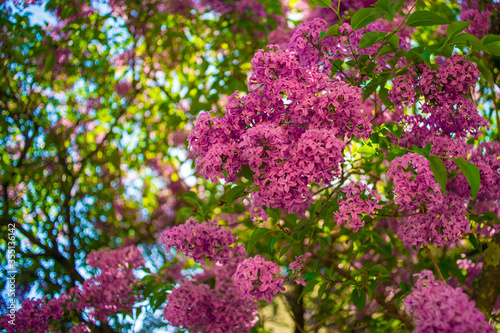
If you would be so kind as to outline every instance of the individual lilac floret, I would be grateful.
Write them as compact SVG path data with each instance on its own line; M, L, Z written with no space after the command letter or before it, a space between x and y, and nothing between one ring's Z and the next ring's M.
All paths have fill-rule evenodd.
M289 266L289 270L293 271L293 273L295 276L294 282L295 282L300 285L304 286L306 285L306 281L305 280L302 276L301 271L308 257L312 256L313 255L309 252L308 252L303 255L295 257L295 261L290 264Z
M174 247L180 252L199 263L203 263L205 258L214 262L225 263L236 254L242 254L242 246L235 245L237 239L230 231L219 226L215 220L207 222L200 223L191 216L184 224L174 227L164 231L161 237L167 247Z
M493 328L488 323L485 314L475 307L475 302L469 299L462 289L449 286L440 281L436 281L432 272L428 270L424 270L419 274L419 278L412 292L403 302L406 308L406 312L413 317L413 323L417 326L413 332L417 333L432 332L454 333L469 332L475 332L494 333Z
M382 208L377 204L380 200L379 194L375 191L368 188L365 184L358 182L351 182L344 190L346 193L346 200L339 200L339 211L334 213L334 220L336 220L339 225L347 225L352 228L354 232L358 232L359 228L364 226L364 222L361 218L361 214L369 214L373 219L375 210Z
M239 288L241 299L260 300L265 300L269 303L271 303L274 296L280 291L286 291L282 284L285 278L273 276L280 273L279 267L275 262L267 261L258 254L254 257L246 259L238 265L235 273L232 278L234 284Z

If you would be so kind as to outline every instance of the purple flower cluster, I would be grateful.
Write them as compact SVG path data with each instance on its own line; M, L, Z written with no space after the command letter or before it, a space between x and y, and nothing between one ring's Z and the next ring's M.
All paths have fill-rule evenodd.
M223 264L236 255L242 255L244 251L243 245L235 245L237 239L230 231L225 229L218 225L216 221L212 221L200 223L191 216L184 224L165 230L162 235L161 239L167 247L175 247L178 251L200 263L203 263L207 259L214 262L219 262Z
M275 262L267 261L259 255L254 257L246 259L238 265L235 273L232 278L233 282L239 289L240 297L244 299L255 300L265 300L269 303L271 303L274 296L280 291L284 291L285 289L282 285L284 280L283 277L275 277L273 276L280 273L279 267Z
M304 286L306 285L306 281L305 280L302 276L301 271L308 257L309 257L313 255L309 252L308 252L303 255L295 257L295 261L291 263L290 262L289 269L293 272L294 278L295 276L294 281L295 282L300 285Z
M369 214L373 219L375 210L382 207L377 203L380 201L380 195L375 191L370 189L364 184L360 182L351 182L344 190L346 194L346 199L342 200L339 200L339 211L334 213L334 220L336 220L339 225L345 226L346 224L353 229L353 232L357 232L359 228L364 226L364 221L361 220L362 214Z
M405 212L399 224L398 235L406 245L419 247L431 243L439 247L455 243L458 239L470 231L470 223L466 216L467 212L467 202L460 196L454 193L449 193L445 196L436 182L427 159L417 154L410 153L393 160L387 173L388 179L393 180L396 196L394 202L399 205L399 211Z
M417 71L421 74L417 76L414 68L401 77L394 80L394 87L389 93L389 99L397 105L414 105L417 101L413 92L419 90L424 98L421 110L422 114L427 114L426 122L436 133L456 137L465 137L470 134L477 134L480 127L487 126L486 120L480 116L469 96L478 80L479 71L476 64L468 61L462 55L455 55L446 60L444 64L433 69L421 64ZM406 116L406 120L411 117L419 116Z
M100 274L84 281L82 285L72 288L66 293L57 298L50 299L46 297L40 300L24 300L21 308L16 314L16 330L9 331L10 325L2 325L10 318L6 316L0 319L0 324L7 328L7 332L32 332L36 333L49 332L59 332L52 324L61 320L66 313L76 311L81 312L86 311L88 317L93 323L106 322L109 316L130 311L139 298L134 292L133 285L138 280L134 276L132 270L144 265L144 260L140 251L134 245L113 250L106 249L90 253L87 257L87 264L100 269ZM82 323L72 328L71 332L90 332L86 325Z
M291 51L282 51L277 46L267 51L259 50L251 61L253 71L249 81L249 94L240 97L237 92L228 99L225 115L212 117L207 113L201 113L188 139L191 151L197 158L197 169L205 177L214 181L221 177L228 181L234 181L244 164L254 172L254 180L259 190L251 194L253 201L252 214L264 214L261 207L280 208L290 213L303 213L313 201L309 184L328 184L338 176L340 164L344 162L343 153L346 138L357 137L368 138L371 133L371 125L361 110L361 90L329 75L330 61L337 57L330 54L342 53L342 37L326 37L321 42L322 47L326 47L325 52L312 52L319 41L321 31L327 31L326 23L320 19L300 25L293 36L290 45Z
M58 298L53 298L49 300L47 296L38 300L24 300L20 308L15 315L15 325L8 324L11 319L9 315L6 315L0 318L0 327L6 330L7 333L22 332L44 333L47 332L59 332L59 330L53 326L54 322L58 322L63 318L65 309L64 307L64 303L70 300L70 297L64 295Z
M429 161L423 156L413 153L408 153L403 156L395 158L392 162L387 174L388 180L392 180L395 188L396 197L393 201L399 205L399 211L409 210L413 211L417 210L433 208L433 205L437 204L442 201L442 193L439 184L436 183L434 176L430 168Z
M446 285L440 281L436 281L431 271L425 270L419 274L419 278L412 292L403 302L406 308L406 312L414 318L413 322L416 326L415 333L426 332L451 332L455 333L468 332L477 332L494 333L493 329L488 323L485 315L475 307L475 303L459 288L455 288Z
M474 0L461 1L461 12L459 17L461 21L467 21L472 23L467 27L466 32L470 33L480 39L487 35L491 29L491 22L490 18L493 14L488 10L481 10L478 5L478 0Z
M247 299L240 298L238 289L233 283L230 278L236 267L234 264L215 266L204 274L197 276L191 281L184 281L168 295L168 302L164 309L164 317L171 325L195 331L222 333L230 331L237 332L247 332L256 322L258 309L256 303ZM215 280L212 286L209 282Z

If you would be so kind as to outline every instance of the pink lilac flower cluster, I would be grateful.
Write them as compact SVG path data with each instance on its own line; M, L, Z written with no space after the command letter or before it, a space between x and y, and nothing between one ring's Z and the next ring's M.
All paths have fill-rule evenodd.
M204 264L204 255L212 261L219 261L211 266L204 266L204 273L193 276L192 280L186 279L166 297L168 301L164 309L164 317L171 325L195 331L214 332L227 332L229 326L234 332L246 332L256 324L258 308L253 300L241 298L239 286L232 282L232 277L245 255L243 246L228 247L236 242L236 238L227 230L223 230L213 222L199 223L191 218L180 228L171 232L173 228L162 235L165 242L175 243L174 239L187 240L188 247L183 241L178 248L184 248L184 253L189 256ZM199 246L200 250L194 250Z
M190 149L197 158L197 169L205 177L214 181L220 178L233 182L245 164L254 172L254 180L259 190L251 194L253 202L252 214L266 215L261 207L280 208L290 213L302 214L313 201L310 186L313 182L317 184L328 184L339 175L346 138L355 137L368 138L371 133L371 124L360 110L361 100L361 89L329 76L330 52L340 50L344 37L327 36L321 41L322 45L328 45L329 52L313 52L313 45L320 45L320 32L327 29L326 23L320 19L302 24L293 35L290 45L290 51L282 51L276 46L267 51L259 50L251 61L253 71L249 81L249 93L241 97L238 91L228 99L225 115L212 117L207 113L201 114L188 138Z
M65 306L64 308L64 303L70 301L70 297L64 295L58 298L53 298L49 300L47 296L38 300L26 300L21 304L21 308L15 313L15 325L8 324L10 320L12 320L8 314L0 318L0 327L4 328L7 333L22 332L44 333L47 332L58 332L58 329L52 325L58 322L64 317Z
M84 281L81 290L74 290L75 296L78 300L76 307L77 310L90 309L89 313L91 320L104 322L107 321L107 317L117 313L122 313L131 310L133 305L141 298L134 293L133 284L138 280L133 274L133 270L145 265L144 259L138 248L133 245L124 247L113 250L105 249L100 251L89 253L87 260L87 264L99 269L100 274Z
M487 35L491 29L491 22L490 17L492 16L492 12L485 10L481 10L478 5L479 1L475 0L461 1L461 12L459 17L461 21L467 21L472 23L467 27L466 32L470 33L480 39Z
M336 220L339 225L345 226L346 224L353 229L353 232L357 232L359 228L364 226L364 222L361 218L363 214L367 214L373 218L376 210L382 208L378 203L380 200L380 195L375 190L371 190L364 184L360 182L352 182L342 190L346 193L346 199L342 200L339 200L339 210L334 213L334 220Z
M427 159L417 154L410 153L393 160L387 174L388 179L393 181L396 195L394 202L399 205L399 211L403 212L397 233L405 245L418 247L431 243L439 247L455 243L458 239L470 231L470 223L467 217L467 202L460 196L454 193L449 193L445 196L436 182Z
M310 257L313 255L309 252L308 252L303 255L299 256L296 256L294 262L290 263L289 268L293 273L294 278L294 282L300 285L304 286L306 285L306 281L305 280L302 276L301 271L308 257Z
M134 283L138 281L133 274L132 269L144 266L144 260L140 251L134 245L113 250L105 249L97 252L93 252L88 255L87 264L100 269L100 274L84 281L82 285L72 288L66 293L57 298L36 300L27 300L23 302L21 308L16 314L16 330L9 331L10 325L4 325L8 333L15 332L32 332L37 333L48 332L59 332L57 328L52 326L53 322L58 322L68 313L87 311L88 317L93 323L106 322L109 316L130 311L132 307L140 298L134 294L133 287ZM86 332L85 323L77 326L72 332ZM0 319L0 325L8 321L9 316L5 316Z
M476 212L481 213L487 211L491 211L500 217L500 159L497 157L500 156L500 142L497 141L485 142L470 151L470 161L479 167L481 182L481 186L478 193L475 208Z
M217 224L217 220L200 223L191 216L185 223L166 230L162 234L161 239L167 247L175 247L178 251L200 263L203 263L205 259L223 264L236 255L244 255L244 246L235 244L237 239L230 231L223 228Z
M164 316L170 325L188 329L194 331L221 333L230 331L235 332L246 332L257 323L258 308L256 303L250 300L240 298L238 288L230 279L236 268L237 259L225 265L215 265L208 269L202 274L194 276L192 280L185 280L167 296L168 301L164 309Z
M469 97L478 79L479 71L476 64L468 61L462 55L454 55L435 69L429 68L425 64L413 69L394 81L394 87L389 93L389 100L398 105L414 105L417 101L413 92L419 90L424 98L420 112L427 114L426 121L427 125L433 127L436 132L445 135L455 137L465 137L471 134L477 135L480 127L487 126L486 120L480 115ZM417 116L407 116L406 120L411 117Z
M406 312L413 317L413 323L417 326L413 332L417 333L424 332L476 332L495 333L494 329L488 324L485 314L475 307L475 303L465 294L461 288L454 288L436 280L431 271L425 270L418 275L418 279L412 292L403 302L406 308Z
M246 259L239 264L232 278L233 282L238 288L240 293L240 297L244 299L255 300L264 300L271 304L272 298L280 291L286 291L282 284L285 278L281 277L275 277L275 275L280 273L279 267L275 262L267 261L262 257L257 255L254 257Z

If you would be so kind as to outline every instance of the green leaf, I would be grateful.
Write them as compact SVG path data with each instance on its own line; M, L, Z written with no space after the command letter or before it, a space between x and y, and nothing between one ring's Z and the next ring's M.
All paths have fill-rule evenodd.
M255 229L250 238L247 247L247 254L249 255L251 251L255 246L258 241L263 237L269 233L273 231L272 230L265 228L257 228L259 229Z
M493 41L495 42L491 42L485 45L486 49L493 55L498 56L500 56L500 41Z
M381 10L378 8L363 8L354 13L351 19L351 26L353 30L358 30L375 21L384 15L385 11Z
M406 282L402 281L400 283L400 289L405 293L409 292L410 291L410 287L409 286Z
M271 241L270 246L271 252L273 252L275 243L277 239L277 237L273 237Z
M316 278L316 274L313 272L306 272L308 273L304 273L302 276L306 281L310 281Z
M430 163L430 167L434 175L436 182L440 185L442 192L446 195L447 172L447 171L444 163L439 156L432 155L428 157Z
M459 21L455 21L450 24L447 29L447 38L451 38L454 37L460 33L468 27L472 22Z
M192 191L188 191L180 196L181 199L188 203L196 206L200 206L200 203L198 198L196 194Z
M478 51L481 51L489 53L489 51L478 38L473 35L469 33L461 33L453 38L451 44L456 45L464 45L469 46Z
M334 36L336 37L342 35L339 32L339 25L331 25L333 26L329 27L328 31L326 32L326 36Z
M440 16L432 11L416 11L409 16L406 25L410 27L429 26L450 24L449 20Z
M270 218L271 217L274 221L276 221L280 220L281 216L281 212L282 212L281 208L276 209L272 208L268 208L266 212Z
M422 149L423 156L427 158L430 156L431 149L432 145L431 147L431 142L428 142L426 146Z
M363 289L359 290L355 287L352 292L351 298L352 302L359 311L363 310L366 304L367 294L366 296L366 291Z
M474 233L469 233L468 236L469 240L475 249L480 253L482 253L483 252L481 247Z
M56 62L56 57L54 53L50 52L51 53L48 53L46 57L44 66L46 71L50 71L54 66Z
M331 0L313 0L312 2L316 5L323 8L332 8L331 4Z
M392 127L388 127L392 135L399 139L402 136L403 132L403 128L404 127L393 124L395 125L390 126Z
M482 44L486 45L493 42L500 41L500 36L498 35L489 34L485 36L481 39Z
M318 294L318 301L320 304L323 294L324 296L324 293L328 285L328 283L324 283L319 287Z
M358 49L362 49L373 45L380 41L385 37L386 33L377 31L373 31L365 34L360 38Z
M242 173L241 173L243 177L251 183L255 182L254 181L254 173L248 166L244 165L242 165L241 170L242 168Z
M452 159L459 168L466 178L471 188L471 195L475 200L480 187L480 174L479 170L477 166L467 161L462 157Z
M397 3L394 2L390 0L380 0L371 6L382 10L385 12L384 17L387 21L392 21L396 12Z
M397 34L393 34L386 42L387 43L395 49L398 49L399 47L399 41L400 43L399 36Z
M318 280L312 280L307 283L297 301L298 304L300 300L306 293L307 293L313 290L314 288L319 282Z
M375 154L376 151L374 147L368 145L364 145L358 149L357 153L367 155L365 156L370 156Z
M496 223L500 223L500 218L497 217L494 213L490 212L483 212L480 216L482 219L487 220L492 220L498 222Z
M279 258L281 258L289 249L292 245L293 244L290 244L282 248L279 254Z
M246 188L247 187L241 186L234 186L236 187L232 187L227 193L226 196L226 200L227 204L231 204L233 202L242 195Z

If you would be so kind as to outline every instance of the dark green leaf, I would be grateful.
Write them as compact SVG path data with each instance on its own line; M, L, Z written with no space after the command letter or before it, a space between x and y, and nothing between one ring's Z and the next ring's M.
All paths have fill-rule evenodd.
M482 44L485 45L486 45L493 42L500 41L500 36L498 35L489 34L485 36L481 39Z
M318 294L318 302L320 303L325 291L328 286L328 283L324 283L319 287Z
M271 252L273 252L274 246L277 239L277 237L273 237L271 241L270 246Z
M200 203L198 198L196 194L192 191L188 191L180 196L180 198L184 200L186 202L192 205L199 206L200 206Z
M406 282L402 281L400 283L400 289L405 293L409 292L410 291L410 287L409 286Z
M272 232L272 230L265 228L257 228L259 229L255 229L250 238L247 247L247 254L249 255L251 251L259 240L266 235L271 232Z
M500 41L493 41L495 42L491 42L485 45L486 49L493 55L498 56L500 56Z
M416 11L409 16L406 25L412 27L426 26L441 25L450 24L450 21L448 19L444 18L433 12L429 11Z
M377 31L373 31L365 34L360 38L358 49L362 49L373 45L380 41L385 37L386 33Z
M331 8L331 0L312 0L313 3L318 6L324 8Z
M271 217L274 221L276 221L280 220L281 216L281 212L282 212L281 208L276 209L270 208L265 212L269 215L267 216Z
M391 22L394 18L394 16L396 12L397 3L394 2L390 0L380 0L371 6L380 9L384 11L384 17L387 21Z
M364 8L359 10L352 16L351 21L351 26L354 30L358 30L375 21L379 18L383 16L385 12L377 8Z
M489 51L478 38L473 35L469 33L461 33L453 38L451 44L456 45L464 45L469 46L478 51L481 51L489 53Z
M475 249L480 253L482 253L483 252L481 247L474 233L469 233L468 236L469 240Z
M451 38L454 37L460 33L468 27L472 22L459 21L455 21L450 24L447 29L447 38Z
M446 195L447 172L447 171L444 163L439 156L432 155L430 156L429 157L430 167L434 175L436 182L440 185L442 192Z
M471 188L471 195L475 200L480 187L480 174L479 170L477 166L467 161L462 157L452 159L459 168L464 175L468 182Z
M289 249L292 245L293 244L290 244L282 248L279 254L279 258L281 258Z
M358 310L359 311L363 310L366 304L367 294L366 296L366 291L363 289L359 290L355 287L352 292L351 298L352 302Z
M308 272L302 275L302 276L306 281L310 281L316 278L316 274L313 272Z
M246 188L247 187L241 186L234 186L236 187L232 187L227 193L226 196L226 200L227 204L231 204L233 202L242 195Z
M490 212L483 212L480 217L485 220L492 220L497 222L500 223L500 220L494 213Z
M399 47L399 36L397 34L393 34L387 41L386 43L387 43L395 49L398 49Z
M318 280L312 280L307 283L297 301L297 304L303 296L304 295L309 292L313 290L314 288L319 282Z

